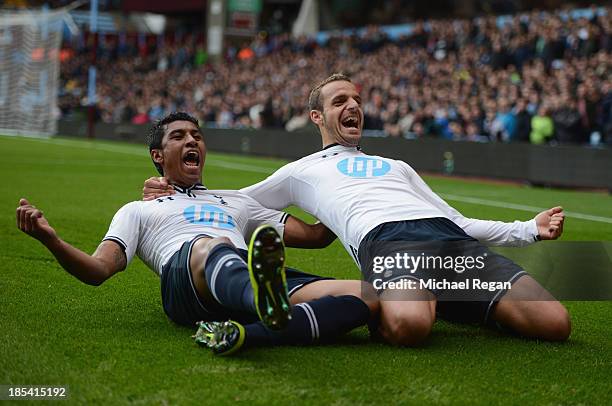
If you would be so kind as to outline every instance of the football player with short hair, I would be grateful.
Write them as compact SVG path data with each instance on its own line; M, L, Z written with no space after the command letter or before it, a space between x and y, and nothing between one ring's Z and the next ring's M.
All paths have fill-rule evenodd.
M379 289L381 312L380 334L389 342L402 345L418 345L428 337L437 315L452 320L478 322L495 325L523 336L556 341L566 340L570 333L570 319L566 309L520 267L508 259L489 250L485 245L522 246L541 240L558 238L563 231L564 215L562 207L555 207L540 213L528 221L503 222L466 218L435 194L415 171L406 162L365 154L359 147L364 119L360 94L350 78L342 74L334 74L314 87L309 96L310 118L320 131L324 149L284 166L261 182L241 190L266 207L279 210L294 204L316 217L336 235L361 269L365 279L371 281L376 276L389 286L390 282L414 281L409 289ZM467 297L456 297L458 293L429 287L439 272L430 272L422 266L409 271L396 268L373 275L371 259L387 254L386 249L397 242L414 257L438 251L456 260L466 254L487 257L486 268L476 275L494 288L480 291L470 290ZM162 196L172 192L157 177L145 181L145 196ZM459 272L442 273L451 279L459 277ZM421 242L426 244L423 250L418 247Z
M480 244L512 246L523 246L542 239L557 239L562 233L564 215L560 206L545 211L528 221L507 223L466 218L435 194L409 165L402 161L367 155L359 149L364 119L359 92L348 76L335 73L314 87L309 97L310 117L321 132L323 150L284 166L262 182L241 190L268 208L279 209L294 204L312 214L329 227L340 239L367 277L369 263L360 264L364 258L373 258L386 243L406 241L409 250L416 246L411 242L447 241L445 249L452 251L464 244L468 253L482 253L487 259L486 269L478 275L490 282L510 282L511 289L496 289L479 296L477 300L437 300L449 292L420 288L411 289L402 300L398 300L398 291L381 291L381 334L393 343L412 345L422 342L429 334L437 313L450 319L496 323L521 335L550 340L566 340L570 333L570 321L566 309L518 266L511 261L490 251ZM386 279L411 278L421 281L428 279L427 270L419 269L409 273L394 272Z
M174 187L175 195L148 201L137 201L126 204L115 215L107 233L94 253L89 255L61 240L42 212L22 198L16 211L18 227L27 234L37 239L48 248L65 270L87 284L98 285L125 268L136 253L160 277L163 307L168 317L176 323L191 326L200 321L196 341L222 354L229 354L245 346L280 344L305 344L317 341L327 341L366 323L377 313L378 303L376 296L361 299L364 287L360 281L337 281L284 268L284 247L282 239L290 246L305 247L325 246L330 243L321 224L309 225L285 213L263 207L252 198L238 191L226 190L209 190L201 183L206 154L206 147L197 120L185 113L173 113L159 121L152 129L149 138L150 155L155 165ZM248 250L244 240L252 236Z

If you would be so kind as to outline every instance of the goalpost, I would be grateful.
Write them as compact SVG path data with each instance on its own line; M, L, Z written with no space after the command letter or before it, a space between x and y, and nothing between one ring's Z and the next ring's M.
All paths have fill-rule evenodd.
M60 49L64 22L69 15L66 8L57 10L0 11L0 134L11 135L50 136L56 132L59 111L57 105L59 78Z

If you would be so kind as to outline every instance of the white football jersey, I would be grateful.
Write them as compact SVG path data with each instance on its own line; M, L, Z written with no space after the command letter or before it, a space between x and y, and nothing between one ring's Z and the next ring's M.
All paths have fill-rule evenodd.
M213 237L227 237L239 249L248 249L244 239L249 239L252 232L261 224L271 224L282 236L288 214L263 207L253 199L239 191L229 190L207 190L203 185L195 185L188 188L180 188L175 186L176 194L150 201L134 201L123 206L115 215L104 240L113 240L124 247L128 263L132 260L135 253L153 270L160 275L163 267L173 254L178 251L184 242L189 241L198 235L204 234Z
M534 220L509 223L472 219L464 217L433 192L416 172L405 162L366 154L354 147L335 145L286 165L261 182L241 190L266 207L279 210L294 204L316 217L336 234L357 263L357 252L360 242L370 230L383 223L406 220L442 217L452 220L469 235L489 245L522 246L534 241L538 233Z

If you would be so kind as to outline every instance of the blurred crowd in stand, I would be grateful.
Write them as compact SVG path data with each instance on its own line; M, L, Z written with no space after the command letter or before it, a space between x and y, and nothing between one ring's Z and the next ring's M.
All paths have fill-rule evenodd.
M251 43L235 48L229 47L221 63L212 64L206 53L202 33L154 37L115 35L100 36L98 43L97 115L100 121L114 123L148 123L176 110L191 111L209 126L228 128L284 128L291 131L308 125L307 96L312 85L334 72L347 72L363 94L366 134L407 138L438 137L453 140L547 143L612 144L612 9L605 9L589 18L568 18L561 12L520 14L506 19L502 24L497 16L470 20L435 20L413 23L411 33L391 40L378 26L367 27L361 35L332 34L324 43L307 37L293 38L288 34L272 36L260 35ZM92 42L81 36L64 43L61 71L60 108L64 118L76 114L87 101L87 72Z

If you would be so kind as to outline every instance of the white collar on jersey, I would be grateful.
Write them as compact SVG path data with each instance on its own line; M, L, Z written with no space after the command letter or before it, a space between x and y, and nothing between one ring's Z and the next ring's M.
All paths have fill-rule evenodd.
M355 146L357 147L342 146L341 144L337 143L332 143L322 148L322 151L326 151L325 150L337 147L341 147L336 149L351 149L356 148L356 150L360 151L361 149L360 145Z
M177 192L186 194L190 197L195 197L195 193L191 193L194 191L201 190L207 190L207 188L200 183L196 183L192 185L187 187L183 187L173 184L172 185L172 186Z

